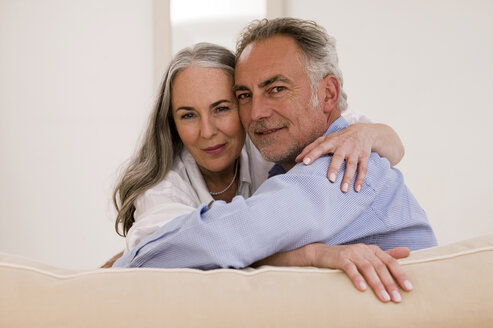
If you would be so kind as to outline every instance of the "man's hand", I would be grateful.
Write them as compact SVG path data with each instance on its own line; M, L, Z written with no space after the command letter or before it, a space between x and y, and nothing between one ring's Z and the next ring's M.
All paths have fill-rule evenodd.
M301 153L297 156L296 161L304 163L308 165L321 156L325 154L333 154L332 159L327 176L331 182L335 182L340 168L343 162L346 161L346 167L343 179L341 185L341 189L344 193L348 191L357 169L358 170L357 177L353 187L356 192L360 191L364 181L367 171L368 160L372 151L376 152L380 155L387 158L392 166L397 164L402 158L404 154L404 147L397 133L390 127L383 124L357 123L351 125L345 129L317 138L313 143L305 147Z
M275 254L261 261L255 263L254 266L266 265L285 266L312 266L321 268L340 269L344 271L358 290L363 291L367 290L367 283L371 287L377 297L383 302L387 302L392 301L397 303L401 302L402 298L396 283L405 291L411 291L413 288L412 284L396 259L405 258L410 254L409 249L404 247L383 251L377 246L361 244L347 245L329 245L314 243L305 246L295 250Z

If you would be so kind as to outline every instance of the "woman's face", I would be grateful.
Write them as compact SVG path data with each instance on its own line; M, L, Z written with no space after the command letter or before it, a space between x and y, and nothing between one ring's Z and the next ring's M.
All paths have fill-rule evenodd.
M244 144L245 138L245 132L240 122L237 103L232 90L233 81L231 76L222 70L215 68L207 68L196 66L190 66L177 74L172 85L172 95L171 100L173 117L179 135L184 145L194 158L200 168L212 172L220 172L230 167L239 155Z

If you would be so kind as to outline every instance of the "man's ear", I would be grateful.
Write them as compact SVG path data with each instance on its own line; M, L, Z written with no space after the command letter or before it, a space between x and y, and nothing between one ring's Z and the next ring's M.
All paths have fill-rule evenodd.
M321 81L323 92L323 101L324 113L330 113L333 109L337 108L338 100L340 92L340 85L338 79L333 75L328 75Z

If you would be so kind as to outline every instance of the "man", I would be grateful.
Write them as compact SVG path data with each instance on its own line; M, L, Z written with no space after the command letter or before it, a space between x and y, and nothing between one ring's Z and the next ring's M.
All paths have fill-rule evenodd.
M247 200L237 196L230 204L218 201L209 206L203 206L191 214L178 217L147 238L117 262L115 266L189 267L208 269L223 267L242 268L267 257L267 264L282 263L287 251L305 253L305 245L318 247L329 245L362 243L376 245L384 249L406 246L414 250L437 244L424 212L404 184L401 172L391 168L388 162L374 153L370 157L366 179L363 186L342 186L348 193L340 193L337 184L330 183L325 177L330 160L322 158L307 166L295 163L296 156L307 145L319 137L345 128L347 124L340 115L346 107L346 96L342 89L342 75L338 67L334 41L315 23L288 18L269 21L253 22L238 43L234 90L239 101L240 117L251 139L266 159L278 163L271 172L272 176ZM361 272L382 301L400 301L400 296L392 278L392 274L406 290L413 288L389 255L376 248L370 249L374 256L359 258L365 251L353 247L355 265L349 260L340 265L360 290L366 289ZM398 250L392 256L401 257ZM300 257L294 257L296 266ZM325 256L317 257L322 263Z

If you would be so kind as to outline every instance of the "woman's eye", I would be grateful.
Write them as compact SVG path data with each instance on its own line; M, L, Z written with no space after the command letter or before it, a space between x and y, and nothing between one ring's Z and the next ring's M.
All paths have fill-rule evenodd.
M185 113L187 114L183 114L181 117L181 119L190 119L194 117L195 115L192 113Z
M230 108L226 106L221 106L223 107L218 107L215 109L217 113L218 112L224 112L229 110Z

